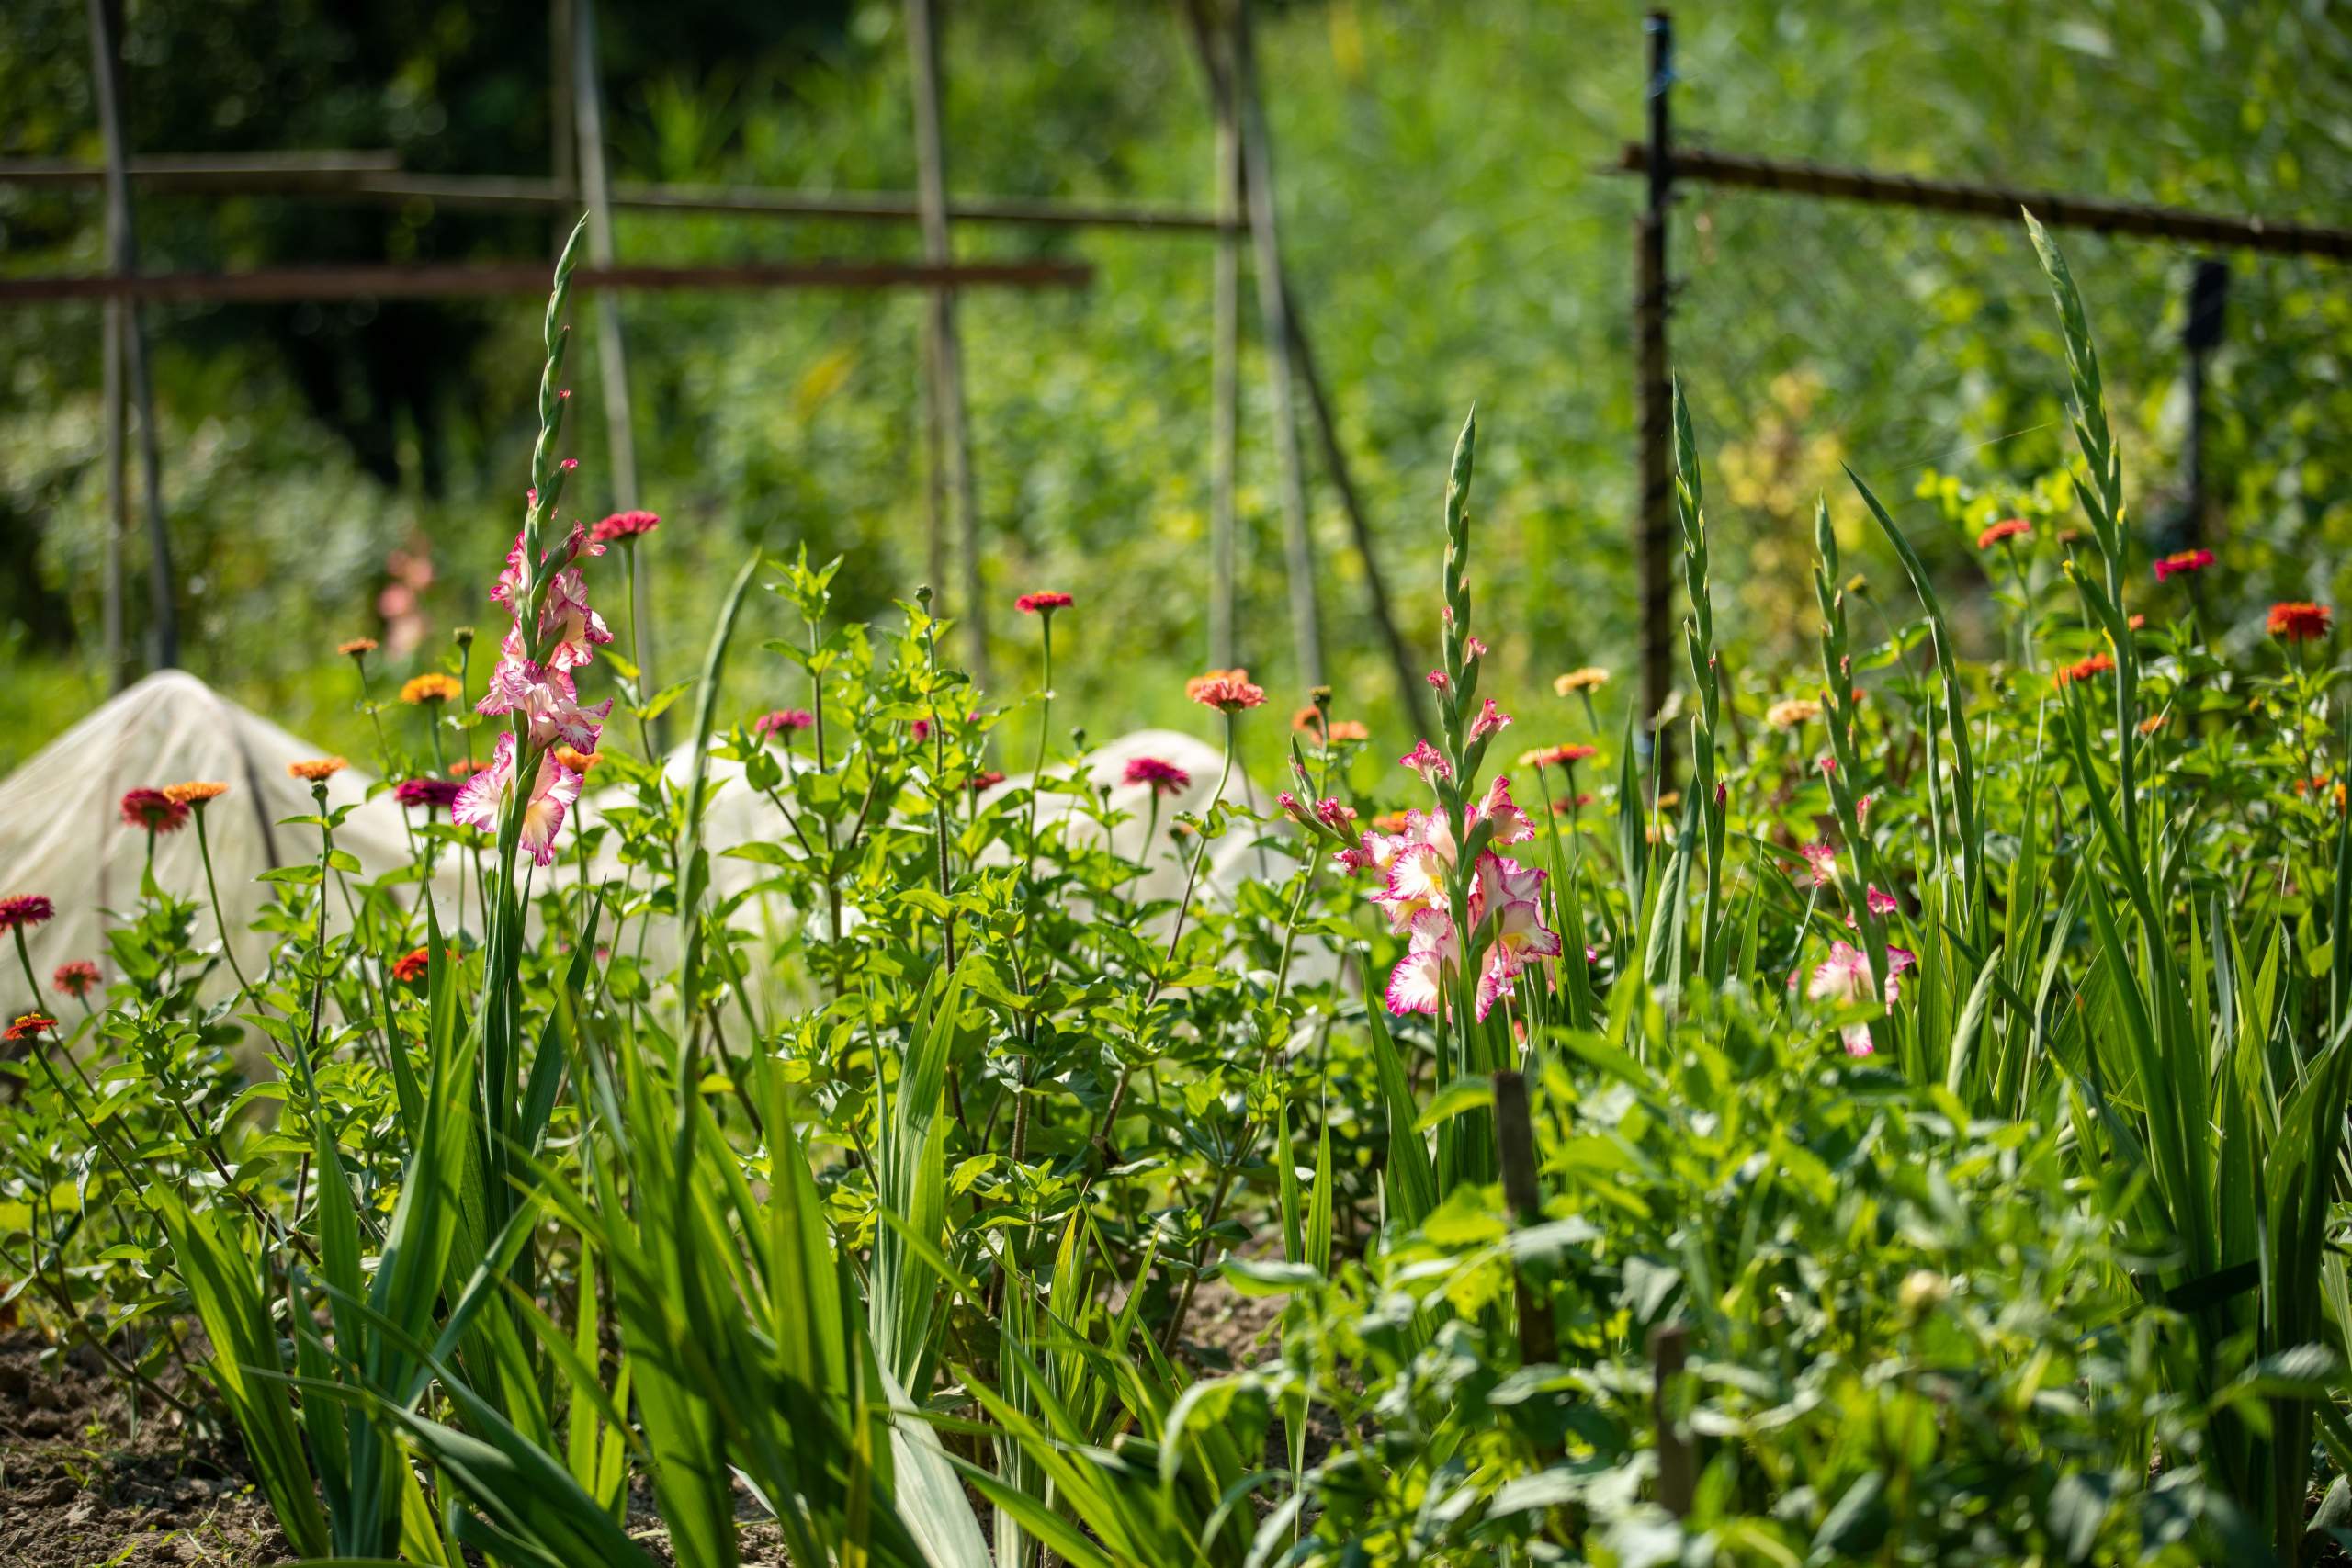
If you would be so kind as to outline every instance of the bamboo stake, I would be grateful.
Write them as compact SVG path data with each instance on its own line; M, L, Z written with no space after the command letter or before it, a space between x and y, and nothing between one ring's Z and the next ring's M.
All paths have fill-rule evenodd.
M1652 1329L1647 1344L1653 1366L1652 1408L1657 1455L1658 1502L1678 1518L1686 1517L1694 1506L1696 1460L1690 1441L1672 1411L1672 1388L1687 1365L1688 1329L1680 1324L1662 1324Z
M588 245L592 265L610 268L616 265L601 87L594 0L571 0L571 28L574 49L571 72L577 164L588 207ZM611 290L595 295L600 375L606 423L612 494L616 511L639 505L639 485L633 435L632 398L618 296ZM631 574L630 612L638 692L647 695L659 689L650 604L650 570ZM663 741L662 720L653 721L656 747Z
M175 667L179 658L176 607L167 527L162 503L159 449L151 376L137 302L127 299L118 307L121 316L108 334L112 355L138 412L141 475L149 547L150 662L156 669ZM109 269L119 278L135 272L136 244L129 191L127 142L121 118L120 0L87 0L96 99L106 159L107 224ZM108 412L109 462L116 499L117 543L127 525L127 487L121 482L119 396L124 388L118 381ZM121 680L121 613L120 562L113 561L109 657L117 660L117 680Z
M928 358L941 442L933 450L934 465L944 457L944 487L954 519L962 604L948 606L966 630L972 679L984 687L989 683L986 608L983 596L977 495L972 470L956 291L944 285L931 292ZM918 192L925 259L935 265L952 263L953 246L946 199L940 54L934 0L906 0L907 32L913 83Z
M1302 684L1323 685L1325 674L1317 599L1317 569L1299 448L1290 355L1284 350L1292 336L1278 239L1272 150L1257 80L1253 49L1251 0L1238 0L1230 23L1230 63L1239 113L1247 215L1251 236L1277 458L1283 501L1285 559L1295 658Z

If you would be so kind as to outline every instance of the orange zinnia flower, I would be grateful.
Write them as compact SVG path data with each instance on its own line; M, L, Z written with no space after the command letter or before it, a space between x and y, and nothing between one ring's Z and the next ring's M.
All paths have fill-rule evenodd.
M2115 660L2107 653L2096 653L2059 671L2056 677L2056 683L2061 686L2086 680L2111 671L2115 668Z
M2022 518L2013 517L1992 524L1978 534L1975 546L1982 551L2008 539L2031 536L2030 525Z
M2299 642L2324 637L2331 630L2332 612L2327 606L2307 602L2285 602L2272 604L2267 616L2267 633L2273 637L2290 642Z
M401 701L412 705L434 704L458 700L462 694L462 689L457 679L444 672L434 671L419 675L405 682L400 692Z
M302 760L288 762L287 769L288 774L296 779L315 784L322 783L347 766L345 759L339 757Z
M337 646L337 652L341 655L356 658L377 649L379 645L376 639L363 637L344 641Z
M226 793L229 787L225 783L207 781L188 781L166 786L163 792L168 800L193 807L200 807Z

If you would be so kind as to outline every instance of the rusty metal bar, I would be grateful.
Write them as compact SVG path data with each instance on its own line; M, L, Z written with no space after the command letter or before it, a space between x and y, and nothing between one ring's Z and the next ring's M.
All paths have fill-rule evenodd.
M546 292L547 272L544 263L404 265L385 264L258 269L243 272L0 278L0 304L109 299L248 302L473 297ZM578 288L651 290L1007 287L1035 288L1086 287L1094 270L1087 264L1054 261L980 262L946 265L923 263L817 261L794 263L582 267L573 275Z
M179 154L130 158L126 174L133 184L161 191L240 192L254 190L293 191L333 190L358 177L398 172L398 154L388 151L290 151L253 153ZM0 159L0 184L40 187L103 187L107 175L106 164L59 159Z
M1688 149L1673 149L1668 162L1668 177L1731 186L2013 220L2026 209L2045 225L2338 260L2352 259L2352 230L2235 215L2088 198L2052 191L1917 178L1907 175ZM1647 174L1650 151L1645 143L1626 144L1613 173Z

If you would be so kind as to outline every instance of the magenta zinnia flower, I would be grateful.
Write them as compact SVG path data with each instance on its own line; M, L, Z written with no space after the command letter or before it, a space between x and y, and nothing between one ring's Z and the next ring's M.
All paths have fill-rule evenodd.
M1124 770L1124 783L1130 784L1145 784L1160 795L1174 795L1189 787L1192 778L1187 771L1166 760L1147 756L1129 759Z
M125 793L119 803L121 818L126 825L161 834L175 831L184 825L189 815L189 806L172 799L163 791L151 788L136 788Z
M1016 601L1016 608L1023 614L1050 615L1054 611L1070 606L1074 602L1072 596L1066 592L1047 591L1023 594Z
M815 716L808 710L791 709L772 711L755 719L753 725L754 731L763 737L811 728L815 723Z
M15 895L0 898L0 931L12 931L29 928L51 920L54 915L53 904L47 897L33 895Z
M396 801L403 807L422 806L429 810L452 808L462 792L463 786L458 780L430 776L424 776L399 781L394 789Z

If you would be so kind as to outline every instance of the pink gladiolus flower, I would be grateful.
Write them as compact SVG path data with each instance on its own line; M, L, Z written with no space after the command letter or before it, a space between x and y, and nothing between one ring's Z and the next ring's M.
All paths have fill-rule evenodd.
M1482 659L1487 651L1487 646L1475 634L1465 637L1464 648L1464 662Z
M573 680L564 670L536 665L525 660L508 660L494 667L485 695L476 707L483 715L523 714L530 746L541 750L560 743L584 754L596 751L603 724L613 707L613 698L591 709L580 706Z
M1504 847L1534 838L1534 825L1530 816L1512 800L1509 777L1498 774L1491 782L1487 795L1482 801L1473 804L1467 813L1468 826L1474 826L1492 818L1495 828L1491 843Z
M1413 750L1399 760L1401 765L1417 773L1429 784L1440 778L1451 778L1453 772L1452 766L1425 739L1419 741Z
M1394 967L1384 997L1386 1007L1393 1015L1436 1014L1443 991L1443 976L1447 965L1460 964L1459 939L1450 921L1440 911L1427 910L1416 920L1407 955Z
M1428 684L1433 688L1442 692L1449 688L1450 683L1449 679L1444 671L1433 670L1428 672L1425 678Z
M1874 983L1867 956L1859 949L1843 942L1833 942L1829 958L1814 969L1806 992L1811 1000L1845 1004L1876 999ZM1898 977L1915 964L1916 956L1905 949L1890 946L1886 951L1887 995L1885 1001L1891 1005L1899 996ZM1873 1051L1868 1025L1857 1022L1841 1029L1841 1040L1849 1055L1866 1056Z
M577 800L582 783L581 775L561 764L552 754L542 754L526 802L519 842L539 866L550 864L556 855L555 843L569 807ZM468 780L451 814L456 820L489 829L496 829L502 801L514 773L514 736L511 733L502 734L491 768Z
M1802 846L1800 852L1808 863L1811 871L1811 886L1816 887L1831 886L1838 880L1837 855L1835 849L1824 842Z
M1510 716L1500 712L1495 698L1485 699L1480 712L1473 720L1468 732L1470 739L1476 740L1498 732L1513 722Z

